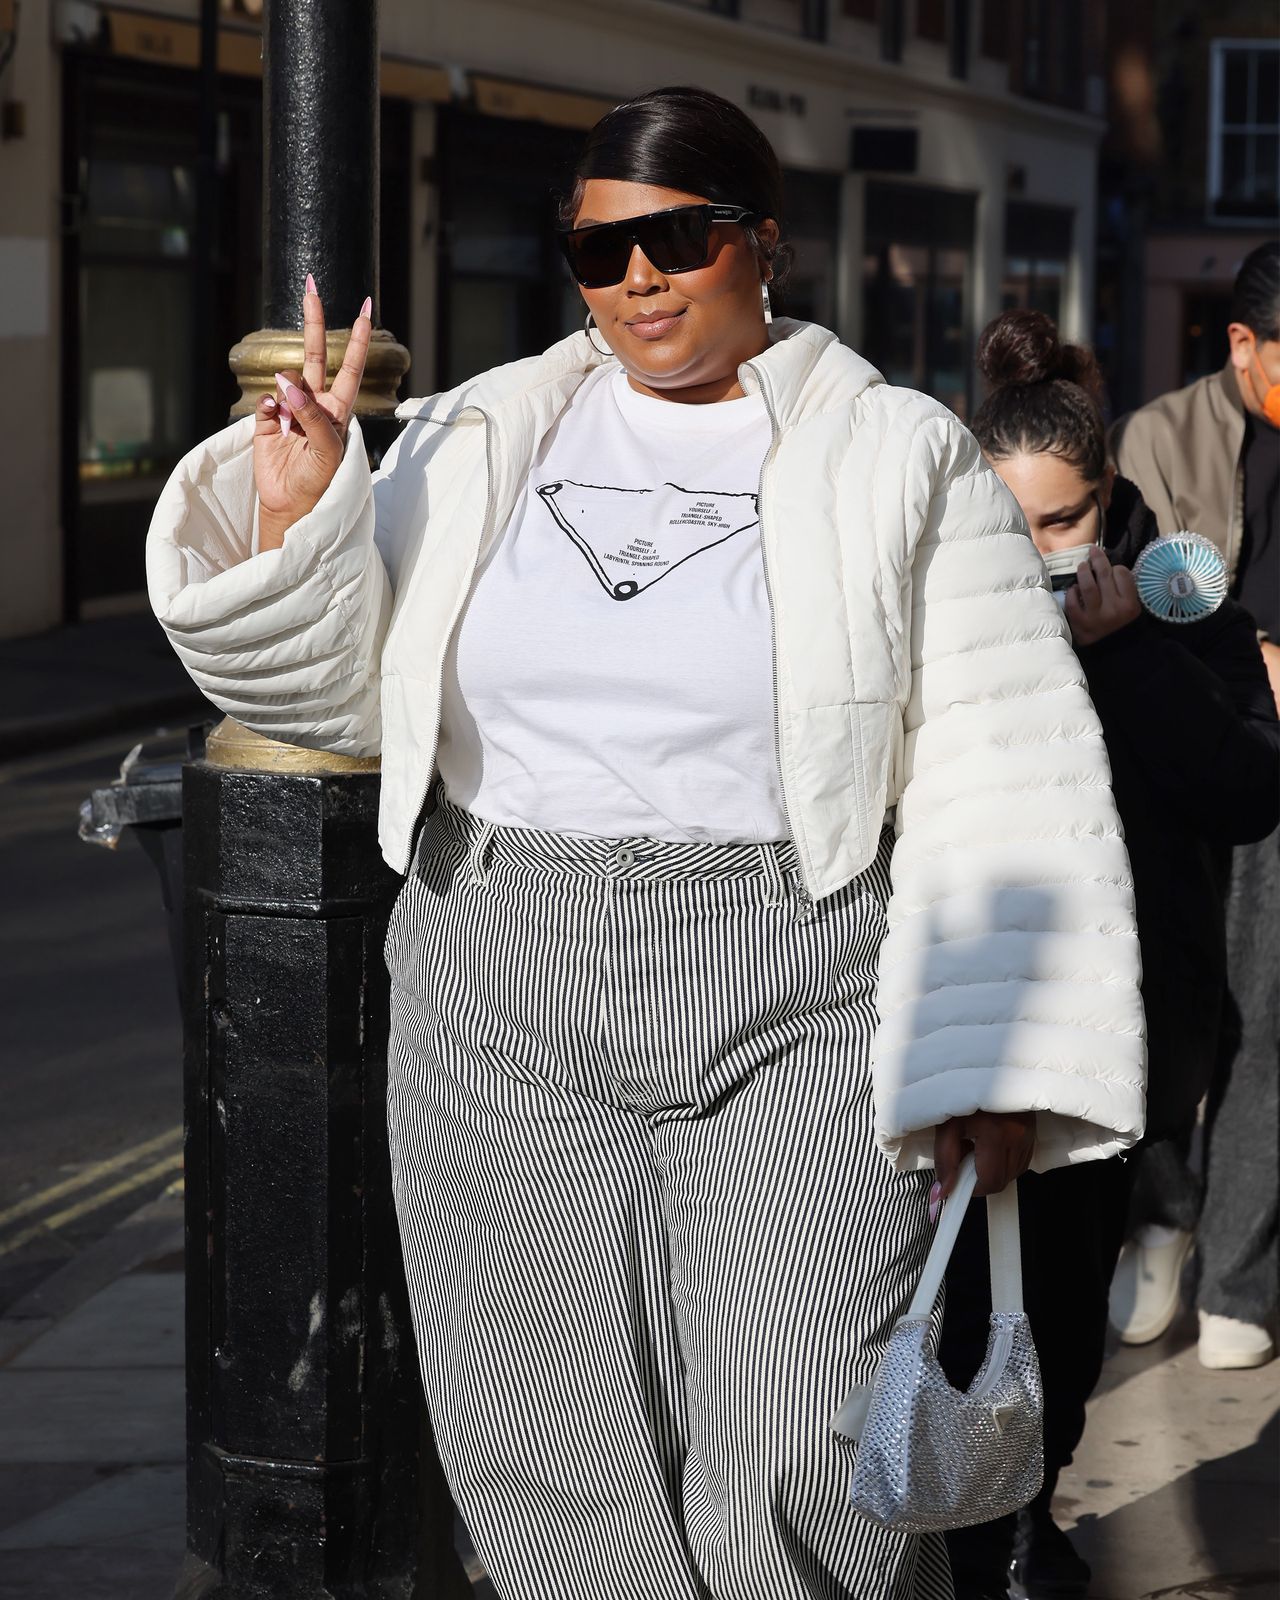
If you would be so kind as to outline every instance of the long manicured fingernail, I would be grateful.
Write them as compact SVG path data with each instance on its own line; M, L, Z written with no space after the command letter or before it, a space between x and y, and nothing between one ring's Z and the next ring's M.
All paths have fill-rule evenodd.
M306 278L305 289L307 293L316 294L317 292L315 281L312 274L308 271Z
M275 373L276 380L289 404L294 411L302 409L307 403L306 393L296 386L281 373Z
M936 1224L941 1211L942 1199L942 1187L940 1182L935 1182L930 1189L928 1209L930 1223Z
M372 303L371 296L366 297L361 307L359 315L362 316L371 317Z

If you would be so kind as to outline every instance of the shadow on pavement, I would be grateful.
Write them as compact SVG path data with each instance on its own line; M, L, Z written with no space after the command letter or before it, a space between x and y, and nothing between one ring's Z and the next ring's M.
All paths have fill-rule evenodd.
M1253 1443L1227 1455L1204 1462L1159 1489L1104 1516L1084 1515L1071 1534L1074 1543L1096 1572L1090 1600L1262 1600L1280 1593L1280 1516L1277 1512L1277 1463L1280 1458L1280 1412L1264 1424Z

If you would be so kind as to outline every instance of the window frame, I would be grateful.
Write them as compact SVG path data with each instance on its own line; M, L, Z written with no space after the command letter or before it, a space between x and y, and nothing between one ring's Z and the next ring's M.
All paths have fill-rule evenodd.
M1280 53L1280 39L1217 38L1210 41L1210 81L1208 143L1206 170L1205 216L1208 224L1227 227L1254 226L1274 220L1260 210L1230 213L1220 208L1225 204L1221 191L1223 164L1223 143L1226 133L1241 133L1252 137L1275 134L1275 124L1258 122L1223 124L1227 56L1232 52L1259 55L1266 52ZM1280 195L1280 156L1278 156L1278 195Z

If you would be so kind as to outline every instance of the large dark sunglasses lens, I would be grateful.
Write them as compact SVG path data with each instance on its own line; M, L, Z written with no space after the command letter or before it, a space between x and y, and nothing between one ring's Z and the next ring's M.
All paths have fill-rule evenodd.
M571 268L575 276L584 287L602 287L619 282L625 275L631 251L631 238L619 227L601 227L566 235L566 249Z
M657 269L666 272L678 272L692 270L705 264L708 250L708 230L706 214L700 208L684 211L675 211L648 220L637 229L638 240L643 251Z

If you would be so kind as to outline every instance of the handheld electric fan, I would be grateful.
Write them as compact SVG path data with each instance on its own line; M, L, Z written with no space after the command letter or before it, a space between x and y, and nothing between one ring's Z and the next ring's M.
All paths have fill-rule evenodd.
M1156 538L1142 550L1132 568L1138 595L1145 608L1158 619L1176 623L1185 623L1200 620L1215 611L1226 597L1228 585L1226 564L1217 548L1208 538L1190 531L1181 531Z

